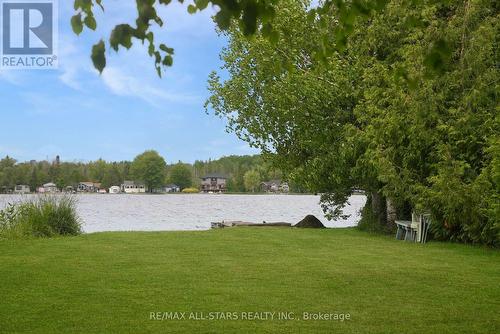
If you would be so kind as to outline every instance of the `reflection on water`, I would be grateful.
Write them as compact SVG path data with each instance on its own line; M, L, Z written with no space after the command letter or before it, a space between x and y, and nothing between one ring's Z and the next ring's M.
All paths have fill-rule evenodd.
M75 195L78 202L78 212L83 221L84 232L119 231L148 231L209 229L211 222L226 220L239 220L253 222L288 222L294 224L308 214L313 214L321 220L327 227L343 227L356 225L359 220L359 212L365 202L365 196L355 195L350 198L350 204L344 210L344 214L352 215L346 220L341 220L334 222L325 219L319 204L319 196L309 195L225 195L205 194L139 195L108 195L91 194L87 195ZM10 195L0 195L0 209L8 203L20 200L22 196Z

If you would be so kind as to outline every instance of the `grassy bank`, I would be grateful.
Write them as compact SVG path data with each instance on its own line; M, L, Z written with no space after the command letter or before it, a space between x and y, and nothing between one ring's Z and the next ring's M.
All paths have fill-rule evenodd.
M500 310L500 255L498 251L452 244L431 243L424 246L395 241L391 238L372 235L352 229L336 230L311 230L242 228L196 232L136 233L102 233L62 238L0 241L0 332L92 333L317 333L496 333L500 328L498 314ZM304 312L350 313L349 321L264 320L150 320L151 312L192 312L293 312L299 320Z
M54 196L46 195L27 199L9 205L0 211L0 240L5 239L17 239L37 237L45 237L77 235L82 234L81 223L77 214L76 201L73 197L65 195L61 196Z

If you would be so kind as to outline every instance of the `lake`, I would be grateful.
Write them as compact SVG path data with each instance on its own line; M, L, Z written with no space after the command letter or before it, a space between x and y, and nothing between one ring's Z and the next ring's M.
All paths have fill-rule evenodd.
M227 220L239 220L251 222L287 222L295 224L308 214L313 214L318 218L328 227L340 227L355 226L360 218L359 212L367 199L364 195L353 195L350 199L350 203L344 210L344 214L351 215L347 220L329 221L324 217L319 202L320 197L313 195L232 195L196 194L138 195L82 194L75 196L78 203L78 212L83 223L83 228L86 233L108 231L153 231L176 230L202 230L210 228L211 222ZM37 195L22 196L18 195L0 195L0 209L6 206L8 202L14 202Z

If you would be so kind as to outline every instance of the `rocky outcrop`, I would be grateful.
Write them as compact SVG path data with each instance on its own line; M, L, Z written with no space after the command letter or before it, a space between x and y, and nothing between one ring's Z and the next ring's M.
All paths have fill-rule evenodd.
M325 227L320 220L313 215L307 215L307 216L295 225L294 226L294 227L303 228L325 228Z

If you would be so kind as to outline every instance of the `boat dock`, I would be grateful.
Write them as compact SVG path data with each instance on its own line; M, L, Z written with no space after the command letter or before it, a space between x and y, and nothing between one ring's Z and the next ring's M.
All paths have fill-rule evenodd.
M214 229L220 228L235 227L241 227L245 226L256 227L290 227L293 225L292 224L284 222L266 222L258 223L239 221L223 221L221 222L212 222L211 224L211 228Z

